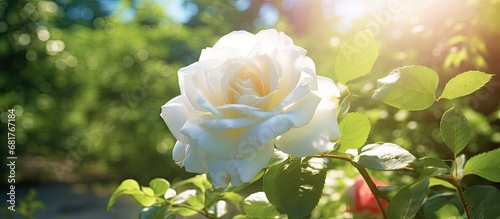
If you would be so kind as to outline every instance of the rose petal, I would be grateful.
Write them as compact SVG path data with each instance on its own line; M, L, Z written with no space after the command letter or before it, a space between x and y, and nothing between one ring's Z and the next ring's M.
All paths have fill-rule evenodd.
M316 90L317 84L316 78L304 73L305 74L301 74L301 78L299 82L295 88L277 105L270 111L279 111L293 104L302 98L313 90Z
M302 99L298 101L283 113L279 114L268 119L252 127L245 132L240 140L240 141L250 139L254 141L259 145L263 145L272 139L284 133L293 127L297 128L306 125L310 121L313 116L317 106L321 99L313 93L309 93L302 98Z
M206 171L206 165L205 165L201 162L202 158L198 152L198 149L194 146L177 141L175 145L174 144L173 155L172 153L174 162L181 167L185 167L185 168L187 172L198 173L202 173Z
M274 150L272 144L267 144L255 149L245 151L240 155L242 156L235 159L224 160L213 156L208 156L206 160L210 175L214 186L226 187L229 182L234 185L237 186L244 182L249 182L262 170L272 157Z
M332 79L321 76L317 77L318 88L318 92L314 92L323 99L334 99L338 101L338 97L340 97L340 92L338 88L335 84Z
M223 159L228 159L236 156L237 152L237 148L235 147L237 144L237 140L240 135L237 130L233 130L221 131L213 132L203 127L198 124L198 120L188 120L182 128L181 132L187 136L201 149L208 154L216 156Z
M256 34L257 38L258 38L263 42L265 43L265 48L268 52L275 49L277 47L290 47L299 50L303 53L306 51L302 48L294 45L292 39L282 32L279 32L274 29L266 29L268 30L263 30Z
M229 104L231 105L226 105L218 107L217 106L217 110L225 115L230 118L249 117L253 117L263 119L269 118L273 116L279 114L276 112L270 112L264 111L260 108L239 104Z
M198 101L199 96L203 97L204 101L202 102L210 103L210 105L223 105L225 102L224 97L220 95L220 91L216 91L216 89L207 77L210 73L205 72L219 72L220 66L223 62L218 60L208 60L210 61L197 62L190 65L186 67L179 69L178 73L180 89L181 89L181 96L183 96L185 104L189 109L203 112L208 110L201 106L200 106Z
M200 117L202 114L188 110L181 96L177 96L169 101L161 107L162 110L160 115L164 121L167 125L170 131L176 139L184 143L188 143L189 139L183 134L182 134L180 130L187 120Z
M301 76L301 69L303 64L304 54L301 54L299 51L290 49L283 49L275 51L277 53L270 56L275 57L275 61L279 67L276 68L281 71L281 72L278 84L278 88L272 95L272 99L267 109L270 109L282 101L285 97L289 95L291 91L295 88L299 81Z
M196 173L203 173L207 171L207 168L205 163L204 162L206 154L201 150L193 144L189 144L187 148L186 153L186 157L184 163L185 169L187 172Z
M185 166L184 165L184 161L186 156L186 150L188 146L188 144L185 144L179 141L177 141L174 146L172 154L173 159L175 163L181 167Z
M244 31L234 31L220 38L213 47L214 48L226 48L224 47L234 48L238 49L244 57L245 56L249 54L249 53L259 41L259 39L254 35L248 32Z
M337 140L340 136L340 132L338 127L335 113L336 109L317 109L310 123L299 128L292 129L278 137L275 143L276 147L286 153L299 157L309 156L329 150L333 149L333 144L330 140Z
M250 126L255 124L259 122L260 120L253 118L233 118L223 119L215 117L203 116L201 118L200 116L199 124L207 128L211 131L215 132L216 131L222 131L230 129L236 129Z

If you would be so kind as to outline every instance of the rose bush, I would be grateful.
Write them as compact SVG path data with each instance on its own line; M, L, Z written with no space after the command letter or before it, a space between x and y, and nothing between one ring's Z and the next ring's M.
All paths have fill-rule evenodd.
M336 111L338 104L339 90L331 79L317 76L313 60L306 56L306 50L295 45L290 37L281 32L271 29L261 31L255 35L244 31L234 31L223 37L212 47L203 50L198 61L178 71L178 75L181 95L174 98L162 106L161 116L174 136L177 140L173 150L173 160L188 172L199 173L207 172L215 186L239 185L243 182L250 182L269 162L276 148L291 155L300 157L312 155L332 149L333 145L331 141L339 138L340 134L336 118Z

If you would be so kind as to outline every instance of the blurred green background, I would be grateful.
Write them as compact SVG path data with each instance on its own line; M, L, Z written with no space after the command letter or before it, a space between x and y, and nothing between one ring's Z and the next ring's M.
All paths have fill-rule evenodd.
M345 41L360 30L369 29L373 31L379 44L379 56L368 83L356 84L358 94L373 90L376 86L376 79L384 76L397 67L416 64L429 66L440 74L439 94L447 80L462 72L476 69L492 74L500 73L500 0L454 0L432 1L389 0L383 1L353 0L285 0L281 1L247 0L223 0L219 1L199 0L65 0L49 1L27 0L1 0L0 5L0 96L2 159L7 155L7 109L16 109L16 151L17 159L16 183L23 188L52 183L92 183L94 189L107 184L114 184L126 178L133 178L144 184L154 177L161 177L173 181L193 176L176 165L171 158L171 150L175 141L159 115L161 105L179 94L177 70L196 61L202 49L211 46L222 36L234 30L245 30L255 33L262 29L275 28L291 36L296 44L308 50L308 55L316 62L318 74L334 78L333 71L337 54ZM443 144L438 128L441 114L453 105L460 107L470 122L475 134L466 151L468 157L500 146L500 79L495 75L491 82L473 95L453 101L441 101L428 110L420 112L402 111L368 98L353 98L351 110L365 113L371 118L372 130L368 142L384 141L396 143L408 149L418 157L429 156L451 158L452 154ZM2 165L2 178L7 179L6 165Z

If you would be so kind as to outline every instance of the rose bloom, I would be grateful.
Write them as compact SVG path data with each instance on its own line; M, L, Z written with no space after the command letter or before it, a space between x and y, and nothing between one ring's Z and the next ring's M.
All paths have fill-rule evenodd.
M363 178L358 178L352 186L348 188L347 192L348 208L348 212L359 213L367 213L370 217L382 215L382 213L369 187ZM374 183L378 186L387 186L388 184L376 181L377 180L372 179ZM382 204L385 208L388 203L385 199L381 199Z
M283 33L271 29L262 31L255 35L244 31L234 31L220 38L213 47L202 50L199 61L178 70L178 76L181 95L174 98L162 106L161 116L174 136L177 140L173 150L173 160L188 172L199 173L208 172L214 186L239 185L243 182L250 182L269 162L276 148L291 155L299 157L313 155L331 149L333 145L331 141L339 138L340 134L336 118L336 111L338 104L339 90L331 79L316 75L315 64L306 54L306 50L293 44L293 40Z

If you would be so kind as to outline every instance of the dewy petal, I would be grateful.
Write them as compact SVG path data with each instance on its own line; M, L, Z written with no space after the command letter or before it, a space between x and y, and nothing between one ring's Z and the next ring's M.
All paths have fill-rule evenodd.
M308 156L323 152L332 149L333 145L332 140L337 140L340 136L340 132L337 123L335 109L318 109L315 114L310 123L300 128L291 129L277 138L275 143L276 147L284 152L294 156L301 157Z
M202 114L197 112L193 112L188 109L185 104L181 96L177 96L169 101L161 107L162 110L160 115L168 127L170 131L176 139L184 143L188 143L189 139L185 135L181 133L181 127L185 124L187 120L200 117Z
M309 93L300 100L290 107L284 112L268 119L250 128L245 132L241 138L239 144L242 141L254 141L257 145L262 145L273 139L278 136L284 133L293 127L297 128L305 125L310 122L313 116L317 106L321 99L316 95L312 93Z
M230 181L233 185L237 186L244 182L249 182L262 170L272 157L274 150L272 144L267 144L256 148L251 147L246 150L242 150L241 154L236 159L222 159L212 156L208 156L206 159L208 169L214 186L219 187L226 187Z

